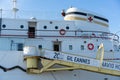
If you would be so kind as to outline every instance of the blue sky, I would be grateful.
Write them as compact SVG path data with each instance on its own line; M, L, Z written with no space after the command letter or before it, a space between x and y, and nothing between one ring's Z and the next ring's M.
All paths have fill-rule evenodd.
M62 20L62 18L60 14L61 10L64 9L66 10L67 9L72 6L75 7L79 8L80 9L88 10L102 15L109 19L110 29L111 32L115 33L118 31L120 31L120 0L17 0L18 4L17 2L17 6L19 9L18 15L17 13L18 18L29 18L33 16L37 18L38 19L58 19ZM0 0L0 8L2 8L2 9L7 11L3 12L3 17L12 17L6 13L9 13L12 8L12 0ZM119 35L120 33L117 33Z

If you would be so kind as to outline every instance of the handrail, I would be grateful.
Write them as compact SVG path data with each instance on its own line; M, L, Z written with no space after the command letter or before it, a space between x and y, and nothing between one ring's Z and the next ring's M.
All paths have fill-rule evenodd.
M116 34L111 33L107 32L97 31L86 31L72 30L66 30L66 34L65 35L61 35L59 34L59 30L36 30L34 33L36 38L43 37L72 37L87 38L96 38L107 39L111 39L115 41L118 41L119 43L119 36ZM19 36L24 37L22 36L27 37L28 35L28 30L26 29L21 29L23 30L19 29L2 29L1 31L3 32L8 30L8 32L3 34L3 33L0 34L1 38L3 36L10 36L19 37L17 36L21 37ZM15 32L18 34L13 34L9 33L9 31L11 32ZM18 32L21 31L21 33ZM46 35L45 33L46 31Z

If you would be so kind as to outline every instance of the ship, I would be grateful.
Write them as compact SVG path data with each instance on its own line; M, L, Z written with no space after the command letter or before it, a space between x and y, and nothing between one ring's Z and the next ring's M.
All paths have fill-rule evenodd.
M0 74L0 80L120 80L120 49L119 36L116 34L111 33L109 29L109 20L105 17L99 14L85 10L82 10L75 7L70 7L69 9L65 10L62 11L61 15L63 16L64 20L40 20L34 17L33 17L29 19L5 18L1 17L0 20ZM15 6L13 9L15 13L15 17L18 10ZM13 2L15 3L17 1L16 0Z

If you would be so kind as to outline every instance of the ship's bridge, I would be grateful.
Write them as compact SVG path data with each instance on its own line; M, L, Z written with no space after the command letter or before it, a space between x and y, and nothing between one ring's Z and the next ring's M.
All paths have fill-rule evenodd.
M107 20L104 16L97 14L93 12L82 10L80 10L74 7L69 8L67 11L66 10L64 17L65 15L64 20L69 20L82 21L90 23L99 25L100 26L108 27L109 26L108 23L109 23L108 18Z

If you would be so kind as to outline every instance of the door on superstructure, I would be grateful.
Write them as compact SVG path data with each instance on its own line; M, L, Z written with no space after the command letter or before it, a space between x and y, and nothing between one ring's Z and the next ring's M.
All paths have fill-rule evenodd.
M29 27L28 32L28 37L31 38L35 38L35 27Z
M37 23L38 22L33 21L29 21L28 24L28 38L35 38L36 29Z
M61 51L61 41L54 41L53 44L53 51Z

